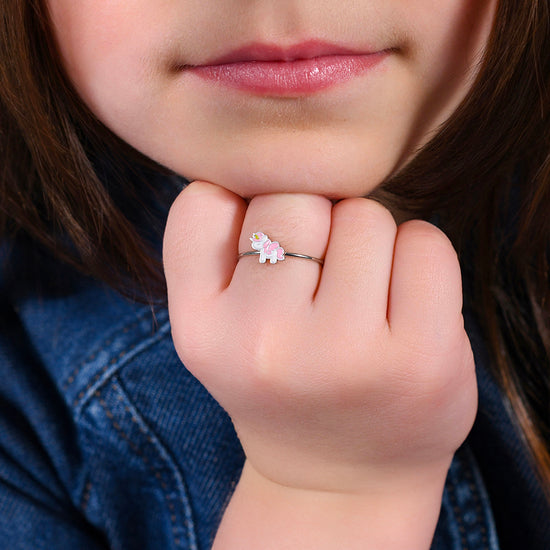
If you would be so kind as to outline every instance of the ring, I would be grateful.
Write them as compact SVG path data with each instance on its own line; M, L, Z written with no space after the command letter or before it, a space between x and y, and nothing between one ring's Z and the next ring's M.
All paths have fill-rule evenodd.
M277 241L271 241L267 235L262 232L254 232L250 240L253 251L245 252L239 254L239 258L246 256L259 255L259 263L266 263L267 259L272 265L280 261L284 261L286 256L301 258L314 261L321 265L324 265L324 260L303 254L289 252L285 252L284 248L280 246Z

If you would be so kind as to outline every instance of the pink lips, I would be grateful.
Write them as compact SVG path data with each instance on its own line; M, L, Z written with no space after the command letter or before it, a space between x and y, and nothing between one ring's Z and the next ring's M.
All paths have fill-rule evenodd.
M264 95L297 95L313 93L347 81L375 67L388 55L389 51L359 52L324 42L316 41L308 41L286 49L275 46L260 44L251 44L205 64L184 68L203 79L241 90Z

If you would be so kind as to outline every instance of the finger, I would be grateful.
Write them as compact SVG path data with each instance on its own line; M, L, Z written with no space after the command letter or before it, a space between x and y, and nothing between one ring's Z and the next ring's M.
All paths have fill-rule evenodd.
M174 302L177 308L187 308L191 301L199 301L222 292L230 282L235 266L237 255L237 245L246 205L243 199L221 187L205 182L193 182L182 191L173 204L169 213L164 236L163 258L169 298L169 303Z
M331 201L321 196L302 194L273 194L258 196L252 199L246 212L239 241L239 252L253 251L251 239L253 234L261 232L273 242L278 242L285 252L305 254L317 258L324 257L330 229ZM269 259L261 265L259 255L240 257L231 285L236 292L244 294L254 292L267 303L276 299L284 304L311 301L317 287L321 266L314 261L290 256L271 264ZM273 245L273 255L278 247Z
M362 198L342 200L333 209L331 235L328 247L322 276L315 302L317 306L332 313L334 319L348 319L348 322L359 323L364 331L376 330L386 324L389 284L391 274L396 227L394 219L390 212L376 201Z
M456 253L451 243L444 233L430 223L419 220L412 220L399 225L396 240L388 312L388 320L392 333L401 335L417 346L437 345L446 343L449 336L457 334L457 323L462 323L462 288L460 268Z

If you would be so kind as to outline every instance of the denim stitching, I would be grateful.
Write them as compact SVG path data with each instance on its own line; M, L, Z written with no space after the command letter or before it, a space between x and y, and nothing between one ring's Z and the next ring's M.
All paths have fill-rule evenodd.
M487 533L486 528L482 525L483 521L483 512L481 503L478 492L477 487L474 482L473 476L470 465L470 463L465 471L465 476L468 481L470 491L475 503L475 509L479 523L481 526L480 530L482 534L482 541L484 550L489 550L488 543Z
M110 346L113 343L114 337L113 333L109 337L84 360L79 363L71 373L63 384L62 389L65 392L74 382L77 376L84 365L96 359L97 355ZM139 317L121 329L116 329L116 334L126 334L132 330L143 321L143 320L150 311L144 311Z
M468 492L460 499L456 482L446 484L446 490L452 510L459 537L462 550L470 550L474 548L480 550L489 550L497 547L491 542L495 535L490 533L491 524L491 512L484 509L482 493L483 488L477 484L482 481L477 480L475 469L475 460L469 448L463 448L462 453L462 459L455 466L454 471L458 466L460 471L455 471L454 476L464 479ZM479 536L473 547L469 536L472 532L472 528ZM467 521L464 515L464 506L472 514Z
M166 503L170 512L170 518L174 543L177 547L182 547L183 542L178 535L176 523L177 519L175 506L170 497L167 493L169 488L162 475L154 466L143 452L137 447L115 419L114 415L109 409L107 404L101 396L101 392L98 388L94 394L97 398L106 415L111 421L112 425L119 435L129 446L132 450L147 466L159 483L164 493ZM191 550L199 550L195 538L193 524L189 511L185 510L184 514L185 520L184 524L187 530L190 547ZM137 424L141 433L145 435L147 440L155 449L159 444L142 425L129 406L125 406L124 409L129 414L133 423ZM113 382L111 387L118 395L118 401L124 401L121 392L122 390ZM171 466L166 459L161 457L168 466ZM160 457L160 453L156 454Z
M117 356L112 358L88 383L84 389L80 391L78 395L73 402L73 408L76 408L81 400L85 397L87 393L94 384L98 382L101 377L112 367L119 361L123 359L126 355L133 351L138 345L139 342L132 345L123 351Z
M461 545L464 550L468 550L467 541L465 535L465 527L462 520L461 510L456 499L454 489L448 493L457 524L461 539Z
M467 452L469 456L467 473L472 485L475 487L475 497L478 504L477 509L479 513L483 514L483 521L481 527L482 537L482 541L485 546L486 550L499 548L498 537L495 526L489 499L484 486L480 471L479 471L475 457L471 450L467 447Z
M128 435L124 432L118 423L114 420L114 416L108 408L108 406L101 396L100 391L96 391L95 395L98 399L100 404L104 410L106 415L111 421L112 425L119 435L129 446L136 455L139 456L151 471L156 479L159 480L161 487L165 493L167 488L166 483L162 480L162 476L150 463L148 458L142 452L132 441ZM181 542L175 535L176 528L175 521L176 519L173 513L170 517L172 525L172 532L176 546L181 546ZM166 493L165 495L166 500L168 500Z
M81 409L85 405L84 401L87 395L91 398L90 391L99 382L96 391L108 383L111 378L116 375L117 371L123 366L121 362L129 356L134 351L143 346L137 353L141 353L164 337L166 332L169 331L170 325L168 321L166 323L158 327L157 332L145 342L140 338L135 342L122 351L116 356L110 359L108 363L89 380L85 388L81 390L73 401L72 406L76 410L80 405ZM107 374L111 369L113 370L106 379L101 381L101 378ZM132 325L126 327L131 330Z
M92 484L91 481L87 481L85 485L81 499L80 508L82 512L86 512L88 506L92 488Z

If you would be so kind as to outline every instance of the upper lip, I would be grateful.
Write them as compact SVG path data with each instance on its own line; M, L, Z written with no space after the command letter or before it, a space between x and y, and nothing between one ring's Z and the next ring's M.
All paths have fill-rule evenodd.
M254 42L238 48L206 62L200 65L207 66L221 65L233 63L254 62L288 62L297 60L310 59L318 57L336 55L366 55L374 53L375 50L364 48L359 49L343 46L333 43L317 40L310 40L288 46L282 46L273 44Z

